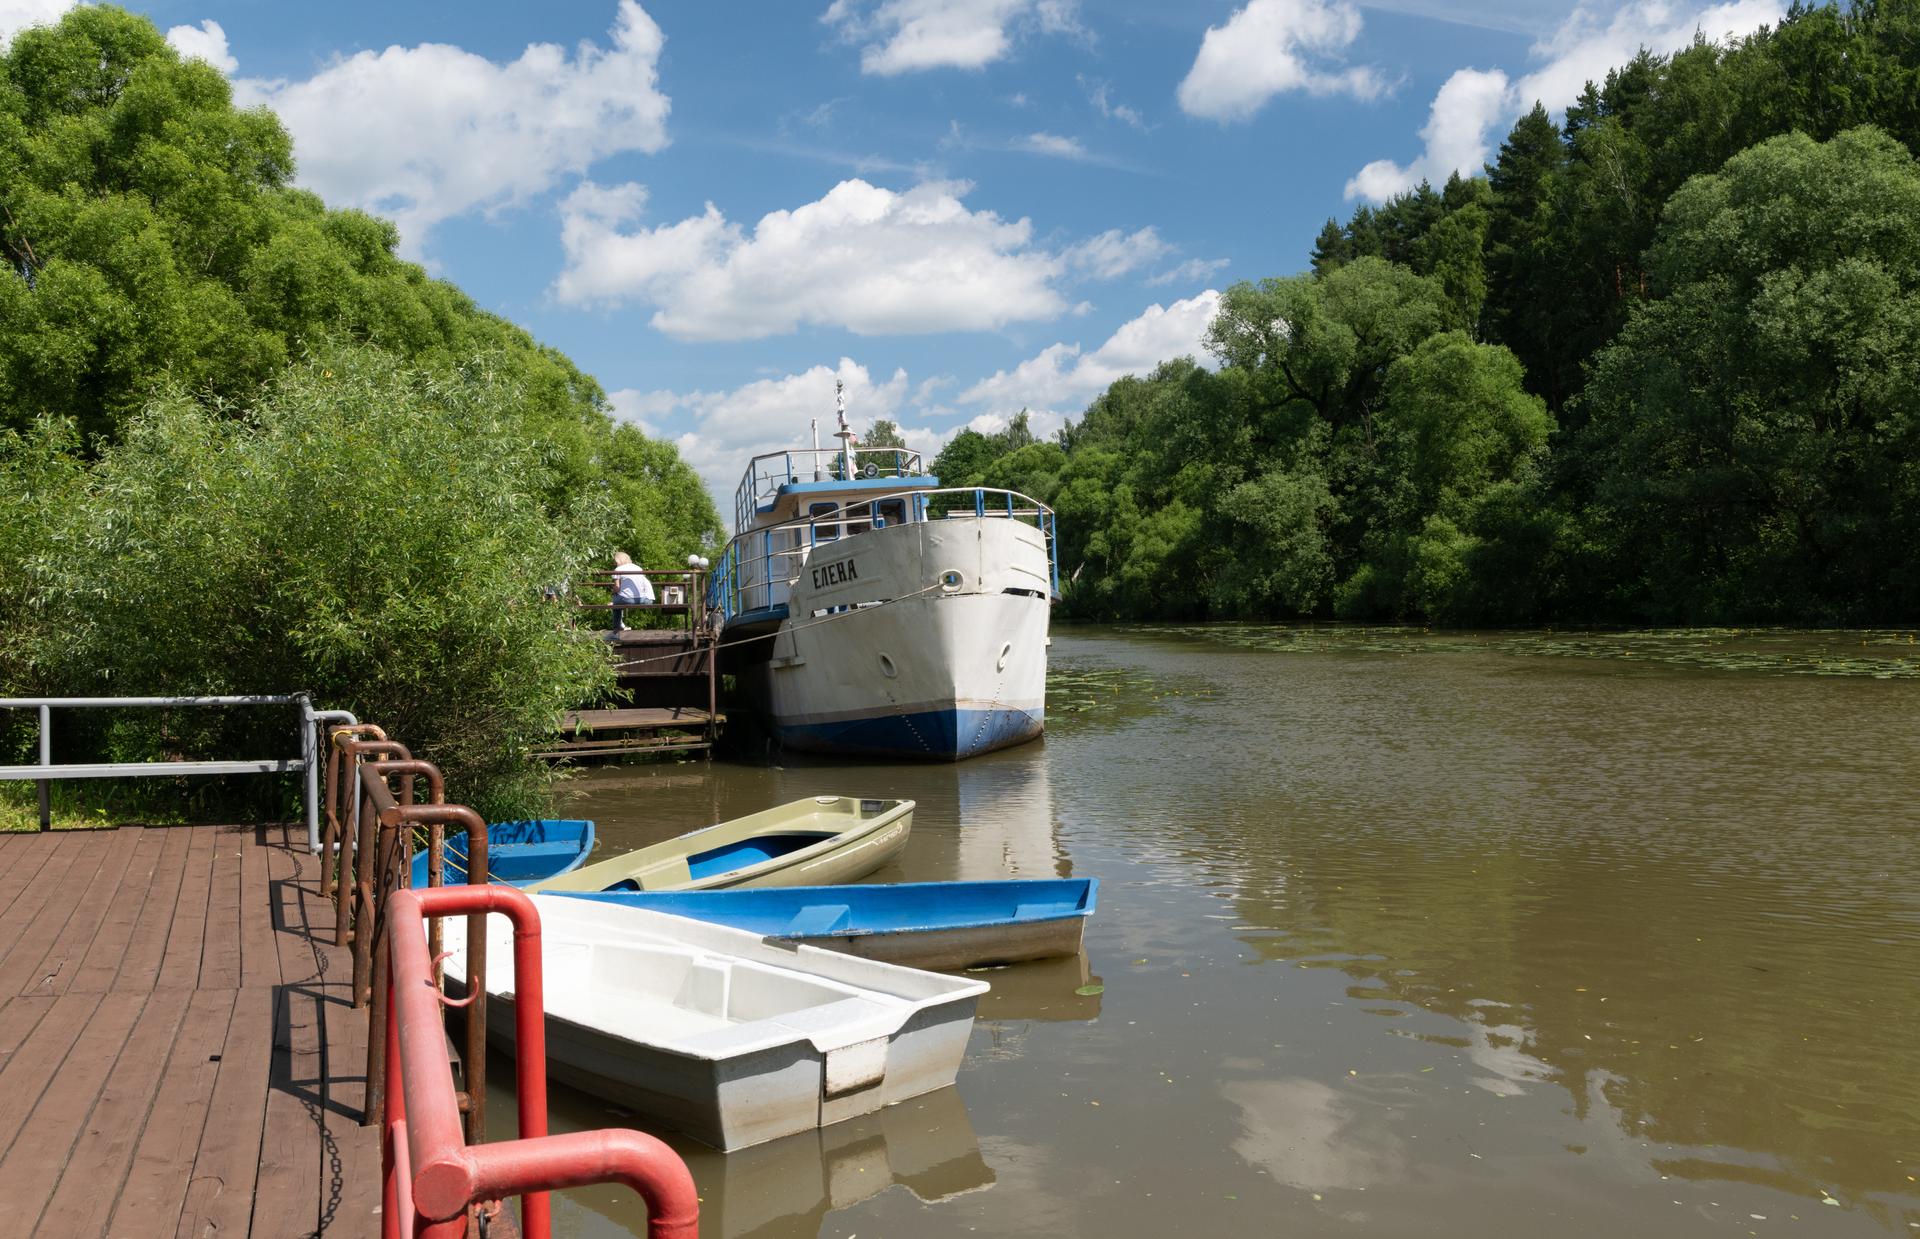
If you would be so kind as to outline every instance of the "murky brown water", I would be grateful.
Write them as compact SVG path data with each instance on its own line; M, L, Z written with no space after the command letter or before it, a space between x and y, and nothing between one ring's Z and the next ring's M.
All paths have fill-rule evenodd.
M856 1122L726 1157L680 1142L701 1186L704 1236L1623 1235L1920 1234L1920 686L1912 634L1440 637L1410 631L1059 631L1046 741L955 766L685 764L605 770L579 780L568 808L596 818L606 847L628 848L818 791L915 798L920 804L906 861L875 880L1093 874L1103 881L1083 960L994 971L957 1088ZM557 1234L600 1237L641 1231L644 1217L631 1195L603 1188L556 1200ZM556 1087L555 1129L642 1120ZM512 1132L504 1094L491 1111Z

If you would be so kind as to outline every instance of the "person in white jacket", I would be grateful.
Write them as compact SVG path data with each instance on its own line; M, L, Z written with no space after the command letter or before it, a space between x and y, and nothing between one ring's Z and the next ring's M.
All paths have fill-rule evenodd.
M625 631L624 610L619 604L654 605L657 598L652 583L626 552L616 552L613 557L615 582L613 619L615 631Z

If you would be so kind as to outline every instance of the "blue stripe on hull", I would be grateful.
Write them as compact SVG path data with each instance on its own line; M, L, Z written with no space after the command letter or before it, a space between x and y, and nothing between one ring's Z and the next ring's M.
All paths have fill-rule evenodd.
M958 760L1034 739L1043 731L1044 712L998 708L934 710L809 724L782 724L775 727L783 744L804 751L858 755Z

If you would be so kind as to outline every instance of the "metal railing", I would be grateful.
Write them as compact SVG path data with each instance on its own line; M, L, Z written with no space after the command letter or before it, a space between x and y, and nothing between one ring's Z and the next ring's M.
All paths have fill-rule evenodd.
M755 456L750 462L736 490L735 532L744 532L751 524L760 506L776 497L781 488L800 483L928 476L920 453L905 448L887 447L856 447L850 450L851 462L840 448L792 449Z
M382 1105L383 1239L446 1239L467 1235L475 1207L513 1195L521 1196L521 1226L526 1239L551 1239L550 1190L601 1183L624 1183L639 1193L649 1209L649 1239L698 1239L698 1196L685 1163L665 1143L635 1130L605 1129L554 1135L547 1134L542 951L538 912L528 897L508 887L472 884L425 891L398 890L387 903L390 990L384 1020L376 1020L385 1078L396 1081ZM440 994L424 925L447 915L468 915L468 951L485 942L484 919L489 912L506 915L514 926L517 1140L480 1145L461 1129L461 1110L445 1048ZM485 994L483 965L473 969L473 995ZM484 1016L469 1008L468 1025L484 1024Z
M1034 526L1044 535L1052 597L1060 597L1056 516L1050 508L1019 492L986 486L910 490L836 503L831 510L740 534L729 543L713 570L707 605L725 620L784 604L784 592L797 580L803 566L816 547L888 527L889 520L877 509L895 503L908 524L933 519L1012 519Z
M22 766L0 766L0 780L32 780L38 783L40 830L51 827L50 782L64 779L305 772L304 796L310 851L319 849L319 741L316 729L325 722L356 722L350 711L314 710L307 693L276 695L179 696L175 697L36 697L0 698L0 709L38 709L38 764ZM297 705L299 709L298 737L300 757L289 758L53 764L51 754L51 711L57 709L157 708L266 706Z
M413 759L405 745L386 739L381 729L368 723L335 728L329 738L321 894L335 899L335 944L352 947L351 1005L370 1008L374 1027L382 1025L387 990L386 909L390 896L411 886L414 829L424 827L428 885L437 888L444 881L444 828L450 824L468 832L467 881L484 884L489 881L487 822L467 806L445 803L445 779L433 763ZM477 1019L469 1019L464 1051L469 1087L461 1105L473 1132L484 1131L485 1086L484 994L476 991ZM365 1121L372 1122L385 1088L385 1058L370 1040L367 1061L368 1104ZM429 803L415 803L415 779L427 780ZM471 957L484 973L486 947L482 941ZM439 955L439 925L434 923L431 947ZM396 798L390 779L402 779ZM478 930L483 922L476 916L469 929Z
M697 631L706 621L707 570L686 568L668 569L640 568L655 589L656 601L650 604L620 602L613 599L613 592L618 586L618 577L611 573L594 573L573 583L581 591L606 591L609 602L587 602L575 597L573 605L577 610L604 612L616 611L631 612L637 615L684 615L684 628Z

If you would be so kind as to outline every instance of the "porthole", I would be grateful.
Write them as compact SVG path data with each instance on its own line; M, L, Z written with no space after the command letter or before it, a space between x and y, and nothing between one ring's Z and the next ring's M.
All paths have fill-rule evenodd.
M940 583L943 590L950 593L959 589L965 581L962 574L955 570L948 570L940 577Z
M883 675L890 679L896 678L898 673L897 666L888 654L882 652L878 657L880 669Z
M1008 663L1011 651L1011 644L1007 643L1002 646L998 656L996 668L999 671L1004 671Z

